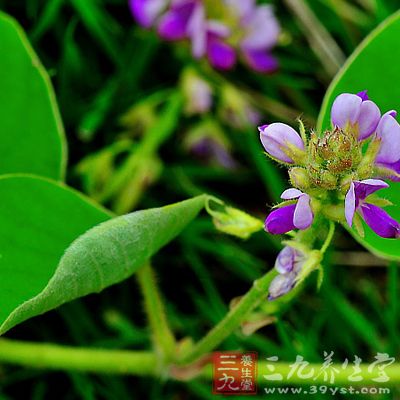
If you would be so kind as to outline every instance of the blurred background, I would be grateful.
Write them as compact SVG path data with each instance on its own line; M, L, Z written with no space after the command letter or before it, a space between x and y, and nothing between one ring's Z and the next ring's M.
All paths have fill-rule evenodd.
M15 17L26 31L31 43L50 75L55 89L69 144L68 183L120 214L139 209L160 206L206 192L263 219L287 184L286 172L264 157L256 125L280 121L296 126L299 116L309 130L315 126L323 96L334 75L363 38L383 20L398 9L398 0L290 0L263 2L273 6L282 31L272 52L279 66L273 73L261 74L240 63L230 71L217 71L205 60L193 60L187 42L168 43L136 23L125 0L0 0L0 9ZM321 290L317 293L315 276L291 305L275 315L276 319L249 337L241 331L227 339L219 350L245 349L259 352L260 356L278 356L280 361L293 362L299 353L309 362L322 362L324 351L334 351L338 363L358 356L371 363L378 351L399 357L398 269L396 265L376 258L365 251L344 231L340 231L325 264L325 278ZM277 239L260 232L247 241L236 240L216 232L209 218L204 215L190 225L182 235L153 259L172 327L180 339L189 336L199 338L225 315L232 299L245 293L256 278L272 267L281 243ZM108 348L146 349L151 347L140 295L135 278L29 321L13 329L7 337L80 346L100 346ZM212 399L210 383L198 380L180 383L130 377L98 376L80 373L47 372L0 365L0 399ZM265 303L265 311L274 312L273 303Z

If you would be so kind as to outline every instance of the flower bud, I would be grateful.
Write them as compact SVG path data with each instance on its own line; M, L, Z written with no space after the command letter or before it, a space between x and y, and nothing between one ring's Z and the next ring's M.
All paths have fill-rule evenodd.
M280 273L271 282L269 289L269 294L268 299L272 300L289 292L296 284L297 277L301 270L305 260L305 255L300 251L290 246L286 246L281 251L276 258L275 269Z
M231 151L231 146L223 131L217 122L211 119L205 119L191 128L186 134L183 140L183 145L185 149L197 158L201 159L207 163L219 165L227 169L234 169L237 167L237 163L232 156Z
M283 274L291 272L296 270L296 264L298 263L300 256L300 252L292 247L287 245L278 255L275 264L275 268L279 273Z
M320 169L322 170L318 170L312 177L313 184L321 188L331 190L335 189L337 185L337 177L332 173L328 171L324 170Z
M310 183L311 184L309 175L306 169L301 167L294 167L289 170L289 175L292 186L298 188L302 190L306 190L310 187Z
M206 205L206 210L213 218L214 225L219 231L244 239L246 239L254 233L263 229L263 222L240 210L227 206L222 202L214 198L208 198ZM213 201L213 208L211 205L211 201Z
M201 77L192 69L186 69L182 76L182 80L181 84L183 93L185 100L185 111L189 114L202 114L207 112L211 109L212 105L212 89L209 83Z
M259 126L260 135L260 139L268 155L276 160L285 163L292 164L299 163L297 164L303 163L306 154L304 142L298 133L294 129L287 125L282 123L275 123L268 125Z
M381 113L377 105L373 102L369 100L366 91L355 94L343 93L336 98L332 106L331 113L331 119L333 125L346 131L350 131L355 134L357 139L361 141L366 139L374 133L380 120Z

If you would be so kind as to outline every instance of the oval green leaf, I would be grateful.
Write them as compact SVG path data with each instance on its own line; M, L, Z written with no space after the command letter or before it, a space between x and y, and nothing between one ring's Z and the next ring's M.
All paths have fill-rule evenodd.
M0 169L0 174L15 173L30 173L59 180L64 177L66 160L66 146L62 124L50 80L45 70L30 45L22 29L15 20L0 11L0 134L0 152L1 156Z
M319 132L330 127L330 109L335 98L342 92L356 93L366 89L371 99L377 103L383 112L393 109L400 110L400 87L397 83L400 71L400 54L398 50L398 43L400 35L400 11L385 21L364 40L345 64L330 86L324 99L318 122ZM363 239L352 229L351 234L363 245L378 256L390 259L400 260L400 240L382 239L375 234L366 226L366 233ZM395 218L400 221L400 183L392 183L390 188L381 193L396 206L387 208L388 212Z
M64 303L91 293L97 292L130 276L161 248L179 234L204 206L206 197L202 196L164 207L134 212L130 214L112 219L108 212L92 203L80 194L64 186L45 179L31 176L9 176L0 179L0 247L0 334L4 333L14 326L30 318L55 308Z

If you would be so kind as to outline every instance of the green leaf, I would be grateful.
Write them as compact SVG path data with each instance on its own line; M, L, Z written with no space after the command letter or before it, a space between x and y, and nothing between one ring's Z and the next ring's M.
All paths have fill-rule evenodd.
M342 92L355 93L368 89L369 97L378 104L382 112L394 109L400 110L400 87L397 83L399 75L400 54L397 50L400 33L400 12L398 12L385 21L366 38L347 61L330 86L325 97L318 122L318 131L322 130L330 127L330 109L335 98ZM366 226L364 239L354 229L350 232L359 242L376 255L386 258L400 260L400 241L380 238ZM400 221L400 183L392 183L390 189L379 192L396 206L385 209L396 219Z
M0 169L0 174L13 173L31 173L59 180L64 177L66 160L66 147L62 124L50 80L47 74L30 45L22 29L15 20L5 14L0 12L0 111L0 152L1 156Z
M162 247L179 234L204 206L206 196L201 196L165 207L140 211L112 219L110 214L71 189L43 178L12 175L0 178L0 250L0 335L14 326L32 317L43 313L71 300L102 290L129 277Z

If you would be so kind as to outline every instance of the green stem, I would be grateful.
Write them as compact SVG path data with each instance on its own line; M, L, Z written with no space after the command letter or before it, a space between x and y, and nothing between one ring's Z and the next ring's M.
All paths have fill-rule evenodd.
M98 373L143 376L158 376L157 359L156 355L150 352L138 351L94 349L88 348L79 348L43 343L25 342L7 339L0 339L0 362L33 368L50 369L66 371L80 371ZM292 363L259 361L258 366L258 381L261 386L269 387L283 384L292 385L305 385L330 384L323 380L323 374L314 380L308 379L302 379L295 374L288 379L287 376L291 370ZM344 370L341 364L332 364L330 368L337 370L334 385L357 386L365 386L370 385L376 387L382 386L388 387L400 384L400 363L389 365L383 370L388 375L389 382L379 383L371 380L377 377L377 368L368 373L369 363L360 364L362 380L357 382L352 382L347 379L354 372L351 362ZM267 381L263 376L270 374L269 365L273 365L275 369L273 373L278 373L283 376L283 380L278 382ZM201 372L201 376L208 380L212 378L212 370L211 365L206 365ZM321 369L322 363L316 363L307 365L305 373L313 368L315 372L314 379Z
M303 29L312 48L324 67L326 71L330 76L334 76L343 64L345 60L344 54L326 28L321 23L307 3L303 0L285 0L285 3L297 18Z
M122 166L117 170L108 184L100 195L99 200L104 203L114 198L113 208L120 215L132 210L138 198L137 194L134 196L129 192L133 189L129 187L128 183L133 181L136 176L135 187L136 189L140 183L140 173L149 166L146 162L157 156L157 150L170 136L174 132L178 122L183 100L179 91L174 91L170 96L157 122L148 131L143 139L127 158Z
M329 231L324 243L320 250L323 256L327 250L333 238L335 230L335 223L331 221L329 221Z
M161 364L164 365L173 359L175 352L176 344L175 339L169 327L162 299L157 286L155 274L151 266L148 263L137 271L138 282L139 282L143 295L145 308L156 352L158 353L161 359Z
M191 350L178 361L179 365L189 364L199 359L200 357L216 348L219 344L235 330L248 315L261 301L266 296L271 281L275 275L275 271L271 270L261 278L255 281L251 289L246 293L235 307L231 309L227 315L196 344L194 346Z
M126 374L131 374L143 376L152 375L156 375L157 371L157 359L155 354L149 352L135 351L126 351L82 348L77 348L44 343L38 343L17 341L6 339L0 339L0 362L20 365L28 367L54 369L69 370L103 373Z

